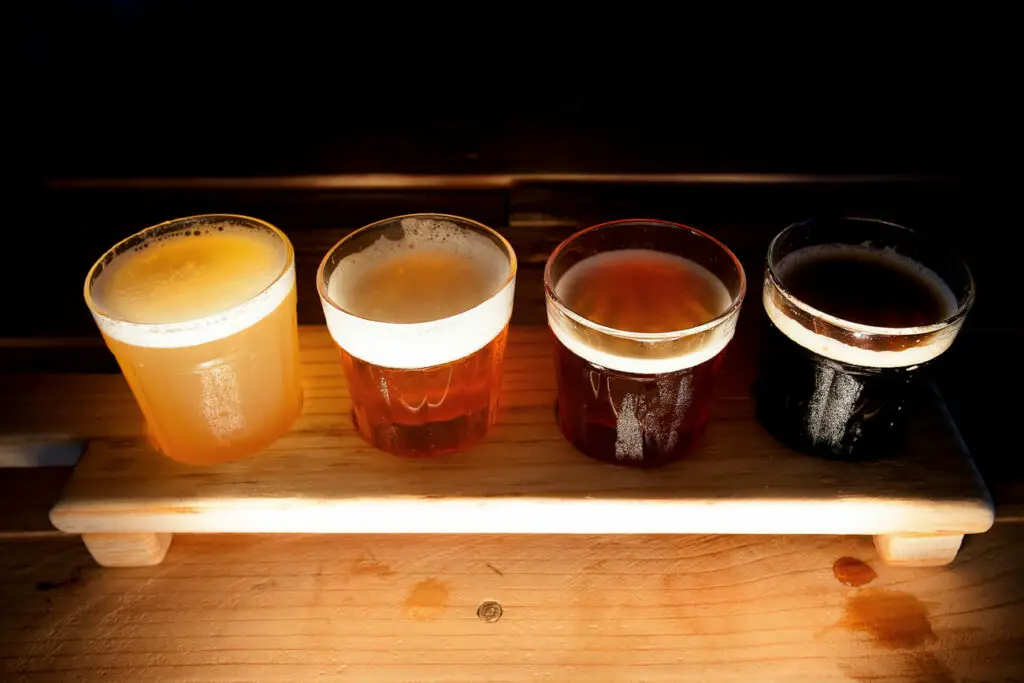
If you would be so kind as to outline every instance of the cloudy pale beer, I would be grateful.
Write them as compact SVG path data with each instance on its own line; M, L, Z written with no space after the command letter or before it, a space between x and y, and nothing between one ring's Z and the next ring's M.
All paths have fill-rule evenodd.
M291 245L281 231L264 222L240 216L210 215L175 220L151 227L117 244L94 265L85 282L85 298L107 344L114 354L145 417L150 439L167 457L202 465L236 459L265 448L287 430L301 409L302 393L299 378L294 256Z
M744 271L731 252L715 239L689 227L658 221L618 221L583 230L561 244L549 259L545 277L549 324L554 336L559 426L566 437L580 452L600 460L640 467L656 467L684 456L698 443L709 417L714 375L733 332L745 289Z
M933 361L951 345L975 296L968 268L944 247L914 232L889 223L861 218L799 223L778 234L770 248L762 298L770 322L763 343L762 367L757 387L758 411L762 423L781 441L801 451L832 458L863 459L887 454L898 442L899 431L924 384Z
M451 216L424 214L391 218L362 228L339 242L324 258L318 274L318 284L328 326L338 349L353 404L353 418L361 437L377 448L397 455L428 456L461 450L481 440L496 419L502 366L515 285L516 259L511 247L498 233L474 221Z

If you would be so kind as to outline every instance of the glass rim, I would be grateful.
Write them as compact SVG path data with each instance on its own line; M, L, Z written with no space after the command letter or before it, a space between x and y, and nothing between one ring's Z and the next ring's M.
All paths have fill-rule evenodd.
M253 217L239 214L214 213L212 214L199 214L168 220L142 229L120 240L102 254L88 271L84 284L84 296L90 312L99 317L112 322L147 328L177 328L181 326L213 322L235 309L245 305L263 296L286 276L294 266L294 248L287 236L283 231L267 221ZM99 309L92 295L91 287L95 271L110 255L127 242L175 224L187 224L201 219L223 219L227 222L246 223L254 224L267 229L283 243L286 249L285 260L281 270L267 285L248 298L226 309L215 313L171 323L150 323L137 321L112 315ZM113 255L111 263L119 257Z
M316 280L317 289L322 302L351 317L371 323L383 324L396 327L417 326L436 323L462 315L487 303L503 292L516 279L518 263L515 252L508 240L495 229L475 220L451 214L425 212L399 215L375 221L354 230L337 241L326 253L317 269ZM499 286L490 294L468 309L444 317L413 323L392 322L367 318L356 314L341 306L330 297L327 288L329 283L325 278L325 271L329 260L336 251L351 240L383 225L409 218L433 218L449 220L478 228L488 235L495 238L504 251L509 260L508 274Z
M976 286L971 272L965 261L942 241L896 223L876 218L848 216L826 219L808 219L790 224L778 233L769 244L766 262L766 277L785 299L795 307L811 315L835 326L860 334L892 336L908 336L926 334L936 332L954 325L965 317L973 304L976 293ZM915 239L936 246L948 254L963 271L967 278L968 292L961 303L957 296L957 306L953 312L938 322L926 325L906 327L887 327L854 322L828 313L814 307L795 296L784 286L775 266L773 253L779 240L792 231L805 225L830 221L879 225L898 231ZM943 284L949 285L943 279Z
M723 242L703 231L684 224L660 219L637 218L608 221L585 228L573 234L561 242L552 252L547 261L544 272L544 289L549 301L555 304L562 313L578 323L595 331L612 336L640 341L667 341L702 333L715 328L726 322L738 312L746 293L746 276L744 268L736 256ZM652 224L690 232L711 242L728 256L739 275L739 285L738 292L729 306L722 313L708 321L692 327L662 332L636 332L610 327L592 320L574 311L556 294L552 280L552 272L554 264L559 255L574 241L584 235L596 230L623 226L629 224Z

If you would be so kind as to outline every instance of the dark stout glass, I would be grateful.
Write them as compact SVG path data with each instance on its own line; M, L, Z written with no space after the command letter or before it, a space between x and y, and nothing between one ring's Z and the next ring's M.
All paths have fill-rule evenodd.
M887 454L898 441L896 437L932 362L950 346L973 300L973 284L966 266L946 249L903 227L862 218L797 224L777 235L770 248L763 297L770 322L763 341L762 365L756 389L759 419L779 440L796 449L827 457L858 460Z
M731 252L712 238L685 226L655 221L622 221L593 227L570 238L553 253L546 271L549 323L554 335L559 427L575 448L596 459L639 467L655 467L681 457L697 444L707 422L711 403L713 378L724 350L732 336L745 287L742 269Z
M920 365L909 368L874 368L836 361L808 350L793 341L769 322L762 343L762 365L757 388L757 409L759 419L778 440L794 449L833 458L866 459L887 454L897 442L893 436L928 365Z

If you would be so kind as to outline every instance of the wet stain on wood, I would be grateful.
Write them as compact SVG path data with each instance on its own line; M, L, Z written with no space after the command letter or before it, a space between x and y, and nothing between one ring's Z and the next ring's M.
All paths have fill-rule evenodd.
M936 640L925 605L915 597L903 592L880 589L865 589L847 597L844 618L837 625L849 630L868 634L876 645L889 649L913 648Z
M447 584L431 577L414 585L405 601L406 614L411 618L419 620L427 620L437 618L443 612L450 594Z
M833 572L837 580L845 585L853 587L859 587L867 584L877 578L877 573L866 563L858 559L851 557L842 557L835 561L833 565Z

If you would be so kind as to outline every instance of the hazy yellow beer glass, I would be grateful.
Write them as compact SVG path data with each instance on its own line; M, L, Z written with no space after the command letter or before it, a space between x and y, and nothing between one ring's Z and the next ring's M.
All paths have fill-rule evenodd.
M436 214L419 214L388 219L357 230L334 246L325 257L318 272L318 287L330 332L338 348L352 399L354 420L359 433L376 448L400 455L433 455L460 450L480 440L495 420L500 386L500 376L515 286L516 258L510 244L492 229L468 219Z
M203 464L232 460L262 450L287 430L301 409L302 394L299 376L294 252L283 232L258 219L228 215L205 215L171 221L148 228L118 243L96 262L85 279L85 299L110 350L114 354L147 421L150 438L165 455L181 461Z

